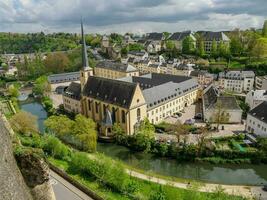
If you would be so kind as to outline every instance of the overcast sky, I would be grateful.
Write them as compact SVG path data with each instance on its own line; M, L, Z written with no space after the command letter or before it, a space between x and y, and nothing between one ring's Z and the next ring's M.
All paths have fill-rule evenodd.
M43 31L47 33L58 32L80 32L79 25L81 16L83 16L86 32L99 33L121 32L119 33L130 32L140 33L156 31L162 32L165 31L171 32L187 30L227 30L235 28L247 29L251 27L258 28L262 27L264 19L267 19L267 0L0 0L0 32L38 32Z

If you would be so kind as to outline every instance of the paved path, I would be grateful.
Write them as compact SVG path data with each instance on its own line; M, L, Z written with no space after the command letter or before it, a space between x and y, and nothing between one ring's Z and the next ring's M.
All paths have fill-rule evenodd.
M267 197L267 194L263 194L263 193L260 186L255 186L251 187L249 186L229 185L225 185L206 183L201 183L200 188L199 186L198 191L203 192L213 192L220 187L224 190L225 193L232 195L236 195L245 197L253 199L254 195L258 197L261 192L262 196L266 195L265 197ZM131 176L141 179L153 182L164 185L170 185L177 188L188 189L189 189L188 184L189 183L184 183L171 181L151 176L146 175L135 171L129 170L127 170L127 173ZM267 198L262 198L261 197L262 200L267 199Z
M50 181L52 185L56 198L56 200L93 200L93 199L84 193L67 181L57 174L51 170L50 169L50 174L51 178Z

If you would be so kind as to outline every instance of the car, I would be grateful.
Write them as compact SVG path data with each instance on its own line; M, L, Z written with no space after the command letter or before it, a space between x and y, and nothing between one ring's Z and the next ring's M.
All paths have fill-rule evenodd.
M264 185L262 189L263 191L267 191L267 185Z
M161 129L157 128L155 131L157 132L155 133L163 134L165 132Z

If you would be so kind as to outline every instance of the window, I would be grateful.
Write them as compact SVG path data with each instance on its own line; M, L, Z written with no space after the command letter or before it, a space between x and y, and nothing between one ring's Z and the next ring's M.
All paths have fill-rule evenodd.
M122 123L125 123L125 111L123 109L121 112L121 119Z
M137 110L137 121L139 121L141 117L141 112L139 107Z
M104 103L103 105L103 114L105 117L106 113L106 107Z
M96 113L98 113L99 109L98 111L98 103L96 101L95 104Z
M114 124L116 121L116 111L114 107L112 109L112 120Z
M88 101L88 106L90 112L91 110L91 103L89 99Z

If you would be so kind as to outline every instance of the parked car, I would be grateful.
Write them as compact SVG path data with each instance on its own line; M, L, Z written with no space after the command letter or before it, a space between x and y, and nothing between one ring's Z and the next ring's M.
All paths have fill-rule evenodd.
M267 191L267 185L264 185L262 189L262 190Z
M179 117L183 116L182 115L182 113L181 112L177 112L173 115L175 115Z
M157 128L155 131L157 132L155 133L163 134L165 132L161 129Z
M193 119L189 119L185 121L184 124L189 125L193 125L195 122L195 120Z

